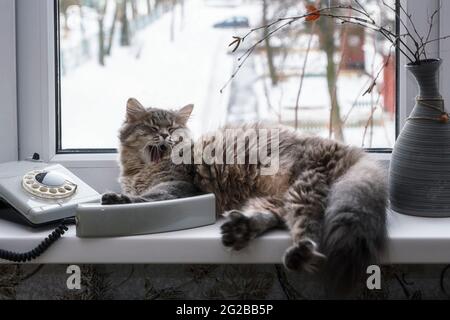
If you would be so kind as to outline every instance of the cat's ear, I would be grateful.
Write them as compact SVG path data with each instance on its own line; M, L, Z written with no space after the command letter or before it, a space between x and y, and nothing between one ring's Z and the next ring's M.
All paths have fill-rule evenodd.
M133 121L139 119L143 113L147 112L146 111L145 107L137 100L134 98L130 98L127 103L127 120L129 121Z
M178 111L177 116L178 114L178 122L184 125L188 122L189 119L192 114L194 107L194 105L193 104L189 104Z

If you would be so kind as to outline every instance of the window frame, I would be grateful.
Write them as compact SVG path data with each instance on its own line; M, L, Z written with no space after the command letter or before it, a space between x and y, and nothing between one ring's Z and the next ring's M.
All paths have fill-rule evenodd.
M0 1L0 39L2 39L2 46L0 46L0 83L3 83L0 87L0 96L2 99L0 122L0 137L7 137L7 139L2 139L1 143L2 147L0 154L0 162L17 160L18 156L17 104L16 89L16 69L15 30L15 4L14 0Z
M57 89L58 73L57 64L58 54L55 38L57 27L58 15L55 6L55 0L42 0L38 1L16 0L16 12L17 60L18 72L17 76L19 139L19 159L26 159L35 153L39 153L43 161L51 163L60 163L79 174L81 178L102 190L111 189L104 181L115 183L119 167L115 150L66 150L67 152L58 153L57 124L59 96ZM397 133L400 131L413 107L416 90L416 84L412 78L402 66L406 64L406 60L403 56L399 56L397 66L397 104L396 108L397 128ZM438 0L399 0L415 18L419 30L426 30L427 26L426 18L429 12L442 5L441 14L450 13L450 3ZM450 30L450 22L443 21L437 17L438 21L433 29L433 35L439 35L440 30ZM377 159L388 161L390 157L390 150L382 149L367 150L374 153ZM440 77L441 82L450 79L444 72L450 69L450 56L444 62ZM442 57L438 41L430 46L432 52ZM102 178L93 170L103 169ZM31 60L28 52L33 52L36 56ZM450 98L449 92L444 98ZM449 51L443 54L449 56Z
M59 0L53 0L54 20L54 24L53 28L54 32L54 52L55 74L55 122L56 129L55 136L56 143L55 148L55 155L74 154L117 154L117 149L110 149L106 148L102 149L91 148L87 149L80 148L74 149L63 149L61 145L62 145L62 140L61 105L61 80L60 49L60 24L59 5Z

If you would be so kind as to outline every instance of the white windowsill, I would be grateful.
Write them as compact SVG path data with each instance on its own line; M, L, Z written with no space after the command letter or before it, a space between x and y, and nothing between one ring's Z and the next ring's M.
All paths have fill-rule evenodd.
M109 154L58 154L51 158L50 163L58 163L70 169L71 168L114 168L118 167L118 153L113 153ZM369 153L371 157L377 160L384 162L388 162L391 157L391 153L375 153Z
M85 153L87 154L58 154L51 158L49 162L52 163L57 163L62 165L69 169L72 168L114 168L118 167L118 153L91 154Z
M74 227L47 252L34 263L68 264L72 263L83 264L87 263L100 264L132 264L136 263L173 264L236 264L276 264L280 263L285 250L291 243L288 233L280 230L271 232L253 241L249 247L239 252L231 252L222 246L220 236L220 223L212 226L169 233L120 238L86 239L76 238ZM450 218L428 218L412 217L389 212L388 221L388 247L383 259L383 263L398 264L421 264L450 263ZM0 220L0 242L2 249L6 249L18 251L27 251L34 247L48 234L48 230L39 232L28 228Z

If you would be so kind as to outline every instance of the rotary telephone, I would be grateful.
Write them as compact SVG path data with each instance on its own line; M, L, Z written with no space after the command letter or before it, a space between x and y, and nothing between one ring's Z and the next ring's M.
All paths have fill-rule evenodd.
M28 161L0 164L0 217L19 222L24 223L33 227L40 227L70 218L75 216L77 205L85 203L99 203L101 196L92 188L68 170L59 164L51 165L39 162Z

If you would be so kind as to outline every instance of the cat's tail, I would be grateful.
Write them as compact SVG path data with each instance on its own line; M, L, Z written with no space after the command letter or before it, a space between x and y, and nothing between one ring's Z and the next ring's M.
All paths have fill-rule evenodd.
M321 251L328 257L324 269L325 282L328 290L331 294L340 294L349 293L357 284L365 283L364 276L369 265L377 263L380 251L384 248L386 236L386 221L387 187L385 171L373 160L365 155L354 165L337 181L332 185L329 196L328 205L324 220L324 230Z

